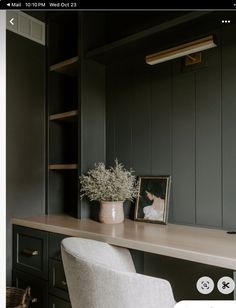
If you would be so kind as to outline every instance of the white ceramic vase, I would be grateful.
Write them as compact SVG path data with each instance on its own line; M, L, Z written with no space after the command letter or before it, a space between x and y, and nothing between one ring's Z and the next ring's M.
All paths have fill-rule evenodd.
M99 218L100 222L107 224L115 224L120 223L124 221L124 214L123 205L123 201L101 201L100 203L100 207Z

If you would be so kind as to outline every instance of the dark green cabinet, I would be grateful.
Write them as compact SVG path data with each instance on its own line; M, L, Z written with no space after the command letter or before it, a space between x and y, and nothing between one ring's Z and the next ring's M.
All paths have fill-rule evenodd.
M25 271L38 277L47 279L48 273L48 236L47 232L37 230L29 228L25 228L20 226L14 227L13 236L13 264L14 268L20 270Z
M49 292L54 295L62 298L68 301L69 301L68 291L66 279L64 271L62 262L57 260L51 259L49 259Z
M49 233L49 258L52 258L57 260L61 260L61 251L60 246L61 242L66 236L61 234Z
M60 244L62 239L66 237L65 235L57 234L20 226L14 225L13 228L13 279L13 285L20 288L31 287L31 292L33 299L32 307L39 308L61 308L71 308L65 275L61 258Z
M47 281L34 276L28 273L26 273L22 271L17 270L13 270L13 284L17 287L25 289L26 287L30 286L31 288L31 294L33 298L31 306L34 308L47 308L48 306L48 283Z
M49 296L49 303L48 308L71 308L71 304L63 300L53 296Z

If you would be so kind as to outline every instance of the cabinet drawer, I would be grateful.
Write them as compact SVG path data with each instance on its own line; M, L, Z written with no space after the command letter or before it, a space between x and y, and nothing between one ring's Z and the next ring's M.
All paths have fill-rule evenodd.
M61 260L61 249L60 244L61 246L61 241L68 236L59 234L51 233L49 233L49 258L53 258L56 259Z
M71 304L70 303L58 298L53 296L49 296L49 303L48 308L72 308Z
M18 226L14 226L13 235L13 248L14 246L13 255L13 262L14 268L30 273L39 277L47 279L48 277L48 237L47 232L42 231L34 229Z
M58 297L62 298L68 301L69 301L68 289L67 286L66 279L62 262L58 260L50 259L49 262L49 292L54 295Z
M45 281L41 279L17 270L13 270L13 284L17 287L25 289L28 286L32 287L31 288L31 294L34 300L30 307L35 308L46 308L48 307L47 303L48 299L48 290L47 281Z

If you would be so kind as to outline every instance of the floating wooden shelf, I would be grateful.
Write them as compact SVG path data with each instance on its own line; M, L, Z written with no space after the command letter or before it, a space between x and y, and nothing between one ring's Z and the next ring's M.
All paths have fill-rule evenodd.
M72 110L74 111L70 111L62 113L54 114L49 116L49 120L65 120L69 119L78 115L78 110Z
M71 58L61 62L55 64L50 66L50 71L54 71L59 73L74 77L75 76L77 75L77 70L78 56Z
M48 169L51 170L66 170L77 169L78 167L78 165L76 164L50 164L49 166L48 164Z

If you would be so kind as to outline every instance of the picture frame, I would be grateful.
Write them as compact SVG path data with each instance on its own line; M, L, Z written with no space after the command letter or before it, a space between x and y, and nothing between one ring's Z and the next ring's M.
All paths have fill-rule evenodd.
M140 176L138 180L139 182L139 195L136 200L135 209L135 215L134 219L138 221L148 222L153 223L167 224L169 204L170 191L171 181L171 176L167 175L168 176Z

